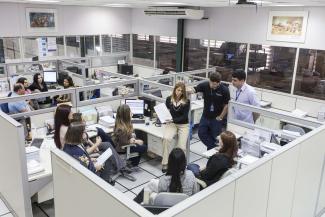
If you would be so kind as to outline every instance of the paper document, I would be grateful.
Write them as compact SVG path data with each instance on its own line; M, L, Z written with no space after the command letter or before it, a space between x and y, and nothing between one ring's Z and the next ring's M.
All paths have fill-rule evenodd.
M162 123L166 123L167 120L172 120L172 117L168 109L164 103L162 103L154 107L155 112L156 112L158 117L161 122Z
M104 164L108 158L112 155L112 151L109 147L107 150L98 157L96 163L95 162L96 167L98 165L104 165Z

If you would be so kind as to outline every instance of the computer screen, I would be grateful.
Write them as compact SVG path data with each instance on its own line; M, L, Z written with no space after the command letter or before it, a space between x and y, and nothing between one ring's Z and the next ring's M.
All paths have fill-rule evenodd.
M46 71L42 72L45 74L43 74L44 78L44 82L49 83L56 83L57 81L57 73L54 69L53 71Z
M140 115L144 115L144 100L130 99L125 99L125 104L127 104L130 108L131 111L133 115L139 116Z

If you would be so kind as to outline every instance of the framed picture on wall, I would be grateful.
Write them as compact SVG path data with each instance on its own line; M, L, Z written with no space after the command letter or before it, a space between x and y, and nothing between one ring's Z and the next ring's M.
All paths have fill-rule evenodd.
M55 9L35 8L26 8L26 16L27 30L30 32L57 32L57 23L58 25L57 18L57 10Z
M267 35L267 40L275 41L292 42L303 43L305 42L305 38L307 26L308 16L308 11L269 11L269 17Z

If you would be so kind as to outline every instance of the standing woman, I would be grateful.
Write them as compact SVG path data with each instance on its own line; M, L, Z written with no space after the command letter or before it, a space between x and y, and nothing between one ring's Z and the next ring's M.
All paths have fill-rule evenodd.
M177 147L181 149L186 153L186 145L188 140L189 132L189 123L188 118L190 107L190 102L187 98L185 84L179 81L174 88L171 96L167 97L166 102L166 106L169 110L173 119L166 124L163 139L162 167L162 172L166 172L168 162L168 158L170 150L170 145L173 139L176 134L178 135Z
M63 149L65 142L65 136L70 125L70 120L72 117L71 106L66 104L62 104L58 106L57 107L57 108L54 115L54 129L55 127L54 140L56 145L58 149Z
M121 147L130 144L135 144L135 146L131 147L130 150L132 152L136 152L140 153L138 157L134 157L129 159L133 167L134 166L138 166L139 162L140 162L141 154L146 152L147 150L147 145L144 145L142 140L138 139L137 139L132 135L134 135L133 128L131 121L132 114L129 106L125 104L118 107L116 117L114 130L112 138L117 152L124 153L125 153L125 150Z

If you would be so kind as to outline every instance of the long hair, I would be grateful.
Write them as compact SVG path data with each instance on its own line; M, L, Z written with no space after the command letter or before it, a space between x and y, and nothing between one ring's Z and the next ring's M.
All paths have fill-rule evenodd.
M39 85L38 80L38 76L42 74L38 73L35 73L33 77L33 83L37 85L38 87ZM42 85L46 84L45 83L43 77L42 80Z
M133 127L131 121L131 111L129 106L125 104L121 105L120 105L117 110L115 122L114 132L118 130L120 130L127 133L127 135L128 135L132 134L133 130Z
M68 76L63 79L65 80L66 79L68 81L69 85L70 86L66 88L74 87L74 83L71 77L69 76Z
M179 88L183 89L182 90L182 94L180 98L180 100L182 103L186 103L187 101L186 88L184 83L183 82L180 82L176 83L176 84L173 90L171 100L173 102L175 102L177 97L176 94L176 90Z
M76 145L82 144L84 142L83 135L83 134L85 130L85 123L83 122L72 122L68 128L67 132L65 136L65 140L67 144Z
M222 142L222 146L218 152L226 155L231 159L231 163L233 166L234 162L234 158L237 156L238 148L236 137L233 132L227 131L225 131L221 133L220 136Z
M182 193L183 191L181 181L181 175L185 173L184 172L186 168L186 159L185 154L183 150L179 148L174 148L169 155L168 162L168 166L166 175L170 175L171 177L171 181L169 187L169 191L172 192Z
M55 129L54 140L57 147L57 148L61 149L64 144L61 144L60 137L60 129L62 125L69 126L70 124L69 118L68 118L71 111L71 106L66 104L62 104L57 107L57 108L54 115L54 121Z

